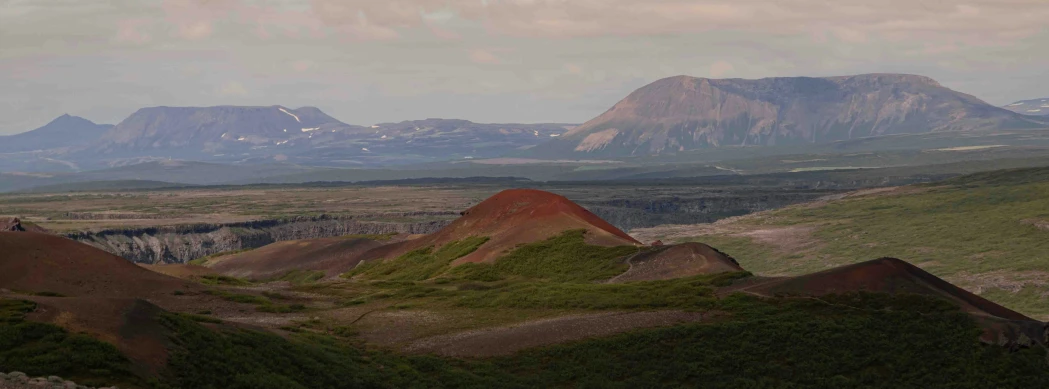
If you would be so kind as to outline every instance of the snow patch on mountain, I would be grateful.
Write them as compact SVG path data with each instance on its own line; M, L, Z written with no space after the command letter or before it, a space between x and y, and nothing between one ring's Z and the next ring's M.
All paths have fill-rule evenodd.
M296 115L288 111L281 107L278 107L279 110L284 113L293 117L296 121L301 123L301 122L300 118Z

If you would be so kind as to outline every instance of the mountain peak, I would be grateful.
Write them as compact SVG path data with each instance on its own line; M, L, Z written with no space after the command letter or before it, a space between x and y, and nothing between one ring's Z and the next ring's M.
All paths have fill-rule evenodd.
M95 125L95 123L87 119L78 116L74 116L66 113L57 117L47 124L48 125L59 123L87 123L91 125Z
M4 142L0 142L0 152L14 152L40 150L79 146L97 139L112 126L94 123L84 118L67 114L63 114L41 127L26 132L5 137Z

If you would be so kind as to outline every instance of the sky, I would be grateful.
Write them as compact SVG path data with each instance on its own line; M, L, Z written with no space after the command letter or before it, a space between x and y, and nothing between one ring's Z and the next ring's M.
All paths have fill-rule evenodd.
M436 117L507 123L580 123L598 115L634 89L661 78L683 74L711 78L755 78L789 76L829 76L879 72L920 74L996 105L1049 95L1049 1L1043 0L419 0L0 0L0 135L34 129L67 112L100 123L117 123L139 108L153 106L274 105L292 107L315 106L343 122L360 125Z

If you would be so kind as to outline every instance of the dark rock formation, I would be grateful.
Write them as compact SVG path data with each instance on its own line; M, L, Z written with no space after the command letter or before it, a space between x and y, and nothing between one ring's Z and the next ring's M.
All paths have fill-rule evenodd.
M23 223L20 218L14 217L16 218L0 218L0 231L23 231L47 233L50 231L31 223L25 222Z

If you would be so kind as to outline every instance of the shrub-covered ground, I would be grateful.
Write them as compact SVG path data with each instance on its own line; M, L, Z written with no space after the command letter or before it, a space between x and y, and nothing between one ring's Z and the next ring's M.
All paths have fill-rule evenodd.
M220 326L210 328L182 315L169 314L160 319L172 333L173 350L165 373L148 383L127 374L127 362L112 347L90 338L80 339L56 327L13 319L0 325L6 343L0 354L0 369L25 371L33 375L60 374L93 383L130 382L126 387L191 388L372 388L431 387L481 388L574 387L613 388L657 387L878 388L922 387L981 388L1032 388L1049 386L1049 370L1044 349L1026 349L1015 352L977 342L980 331L970 318L943 302L922 297L854 294L829 297L820 301L805 299L766 300L738 294L714 302L714 308L730 313L732 317L716 322L637 331L604 338L526 351L510 357L470 360L404 355L362 347L348 337L303 332L284 337L264 332ZM4 302L5 312L23 310L19 302Z
M798 275L836 266L882 257L896 257L917 264L933 274L1015 310L1044 320L1049 319L1049 175L1049 167L990 172L961 177L931 186L906 187L895 191L846 198L819 205L790 207L744 218L725 227L726 232L697 236L690 238L717 247L738 259L744 268L759 274L765 273ZM811 241L800 247L785 247L747 232L789 229L804 232Z

